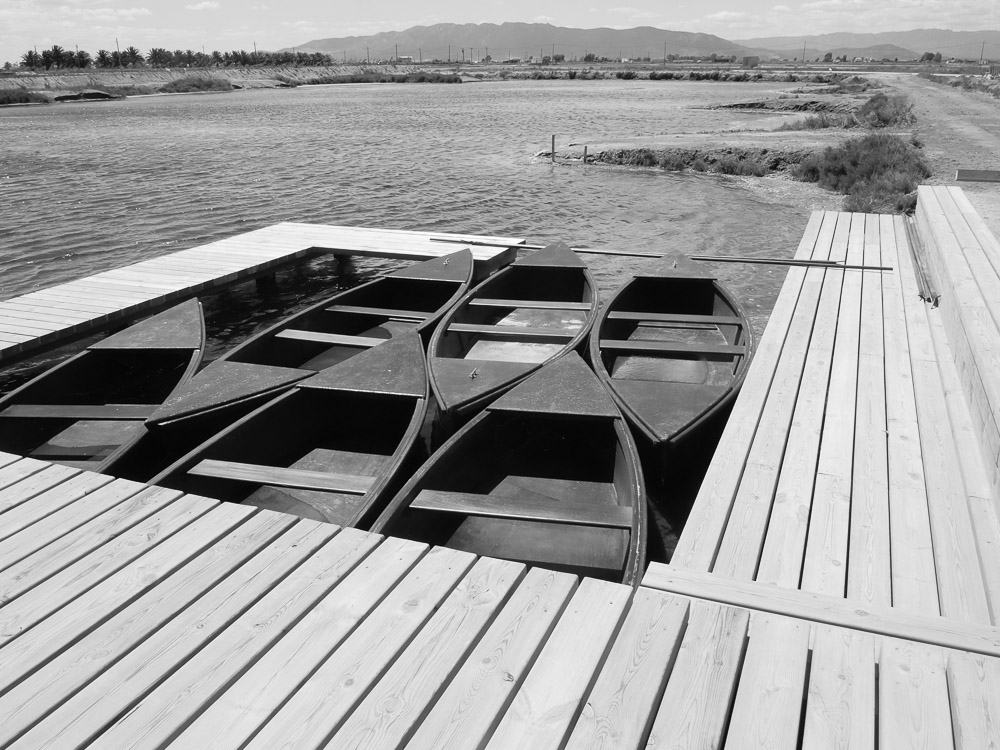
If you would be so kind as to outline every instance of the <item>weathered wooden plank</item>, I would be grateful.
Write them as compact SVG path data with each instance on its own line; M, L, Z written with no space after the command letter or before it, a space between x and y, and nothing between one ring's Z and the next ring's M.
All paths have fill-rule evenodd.
M802 750L824 749L835 750L875 750L876 709L875 640L870 634L818 625L815 629L804 724Z
M12 461L7 461L5 453L4 467L0 470L0 490L4 490L19 482L25 478L38 473L50 466L49 463L34 459L17 457Z
M947 669L948 687L956 750L971 750L981 748L1000 748L1000 660L961 652L949 652Z
M487 746L494 749L515 747L520 749L559 747L564 740L579 712L580 704L625 611L631 592L630 588L587 578L583 580L496 729Z
M245 747L250 748L273 748L285 744L301 748L321 746L330 734L340 726L353 708L376 682L474 563L474 555L436 547L424 557L381 602L264 726Z
M737 678L744 652L750 615L748 611L705 602L694 602L692 606L688 625L647 742L646 747L706 749L721 747L724 732L729 720L729 710L736 690Z
M579 525L589 525L614 528L632 528L634 510L629 506L587 504L582 502L565 502L553 500L549 503L541 496L527 498L505 497L427 489L419 492L411 504L411 508L443 512L461 513L470 515L537 520Z
M824 279L825 269L810 268L805 270L805 278L763 409L757 431L750 448L745 469L739 483L728 524L713 569L722 575L752 578L757 570L787 440ZM820 259L829 252L836 221L831 215L824 223L824 230L815 244L812 258Z
M277 486L324 490L352 494L363 495L370 489L376 478L371 476L337 474L320 471L297 469L275 466L208 459L204 459L188 470L189 474Z
M172 619L190 616L184 610L226 578L226 587L241 578L240 567L250 559L259 573L259 564L252 559L259 553L266 556L275 539L295 523L294 517L263 510L187 563L152 589L89 632L90 621L76 621L77 629L87 633L68 650L26 675L20 683L0 697L0 712L6 718L0 729L0 742L6 743L19 736L47 714L51 707L58 705L82 688L137 646L141 646L147 656L155 653L144 641L154 634L159 643L165 629L169 631L178 626ZM112 710L104 709L106 717L113 717L122 711L119 706ZM296 554L294 545L279 545L290 555ZM293 539L309 546L299 532ZM115 681L107 684L110 689L121 684ZM162 673L169 673L171 665L165 665Z
M883 641L879 666L879 708L878 747L882 750L894 750L898 748L950 748L954 745L944 655L940 649L893 639Z
M320 600L293 628L217 698L173 741L177 746L198 747L240 747L309 677L317 666L333 653L344 639L413 566L426 551L426 545L404 540L389 538L373 550L339 585L334 592Z
M632 748L641 746L650 730L681 642L690 606L688 600L644 589L637 592L619 632L589 694L566 748Z
M384 343L385 339L379 338L330 333L293 329L288 328L275 334L276 338L328 344L361 348L369 348Z
M184 727L223 689L287 633L288 629L320 600L331 592L351 569L372 550L381 537L352 529L345 529L227 627L201 651L205 658L191 660L171 671L167 679L140 700L127 715L123 716L101 736L100 743L107 747L138 746L149 747L163 744Z
M788 434L787 445L782 460L756 580L794 588L799 586L810 519L825 408L834 348L844 271L825 271L812 336L807 353ZM832 245L819 255L840 260L846 257L847 222L843 222L834 235L829 237Z
M33 497L30 502L23 503L3 513L0 525L0 541L7 540L53 513L80 500L90 493L110 483L114 477L86 472L72 476L57 486ZM33 534L33 529L24 533Z
M346 720L330 741L337 748L351 749L405 747L414 728L443 689L450 675L462 661L525 572L525 565L482 557L461 583L441 605L435 614Z
M21 504L61 484L80 473L79 469L56 465L46 465L22 479L0 490L0 514L6 514ZM29 464L24 469L32 468L35 464Z
M174 534L136 561L113 573L106 579L83 591L63 592L64 596L55 602L49 598L52 586L40 586L4 608L0 614L0 692L8 689L77 642L87 630L100 624L149 590L252 514L255 509L232 506L227 508L215 508L194 522L181 534ZM58 612L57 616L45 617L52 612ZM84 629L80 623L88 623Z
M757 431L760 417L805 277L805 269L790 268L748 371L746 379L720 440L718 453L728 457L726 461L716 461L710 465L676 546L672 559L675 565L701 570L709 570L714 562L732 506L736 487L743 472L749 448ZM836 221L814 211L795 255L796 259L810 259L824 223Z
M911 253L902 219L895 221L893 217L884 216L880 218L882 261L897 269L897 273L882 275L883 309L885 332L885 367L886 415L888 446L889 508L891 548L892 600L894 606L923 614L939 613L938 594L925 481L923 469L905 306L925 304L917 292L917 280L911 264Z
M743 748L763 748L768 750L796 749L798 742L801 710L809 648L810 627L808 623L768 614L755 614L751 616L750 637L725 743L727 750L739 750Z
M863 272L852 272L844 274L822 438L801 582L801 587L806 590L844 596L846 589L857 383L857 366L860 332L861 295ZM843 214L837 230L846 232L846 237L838 236L837 247L849 264L862 264L864 251L864 224L855 214Z
M84 556L153 514L161 512L169 516L173 510L166 507L181 495L179 491L151 488L143 491L75 529L53 540L42 539L44 545L0 571L0 601L7 603L59 571L71 565ZM116 493L126 485L117 482L94 494ZM31 547L30 535L20 535L13 541ZM212 504L207 501L195 504L204 513Z
M990 182L1000 182L1000 171L993 170L957 169L955 179L957 181Z
M461 667L406 745L407 750L461 750L484 745L500 715L506 709L576 585L576 577L532 567L488 630Z
M992 626L935 616L922 616L887 607L876 607L846 600L841 597L822 595L802 590L794 591L770 585L725 578L715 575L654 563L649 566L641 585L677 594L829 625L993 656L1000 656L1000 633Z

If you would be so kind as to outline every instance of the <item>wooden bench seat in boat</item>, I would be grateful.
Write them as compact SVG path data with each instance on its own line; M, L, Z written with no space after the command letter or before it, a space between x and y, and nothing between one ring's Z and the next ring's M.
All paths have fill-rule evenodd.
M724 325L742 325L741 319L734 316L664 313L633 311L611 311L607 316L609 320L630 320L646 322L656 322L686 324Z
M363 348L369 348L384 343L385 339L381 338L358 336L294 329L286 329L274 335L278 338L302 341Z
M375 477L367 476L329 473L325 472L219 460L205 459L187 471L188 473L202 476L252 482L267 485L304 489L311 489L361 495L365 494L375 481Z
M448 328L449 332L477 333L524 338L551 338L568 340L573 338L579 331L575 330L570 330L555 328L502 325L459 323L452 323Z
M522 520L555 522L575 525L596 526L627 529L632 527L633 508L609 504L585 504L550 500L533 493L529 499L470 493L425 489L417 494L410 507L417 509Z
M470 306L504 307L511 308L538 309L567 310L578 310L585 311L594 306L587 302L556 301L542 300L501 299L489 298L474 298L469 301Z
M389 308L336 304L325 308L330 312L335 312L393 318L397 318L416 321L423 321L428 319L429 313L419 311Z
M0 412L0 417L21 418L96 420L146 420L159 406L149 404L15 404Z
M657 340L629 339L602 339L600 343L601 349L639 353L652 353L672 355L699 355L714 361L725 361L737 356L745 356L746 350L744 346L721 344L716 345L706 344L695 344Z

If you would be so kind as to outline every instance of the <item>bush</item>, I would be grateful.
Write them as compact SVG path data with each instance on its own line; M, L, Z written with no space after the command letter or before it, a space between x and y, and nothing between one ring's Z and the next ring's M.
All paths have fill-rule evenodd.
M670 171L684 171L687 165L683 157L675 153L666 153L660 157L658 165L662 169Z
M654 152L649 149L639 149L625 154L622 163L629 166L651 167L658 166L660 161Z
M867 127L880 128L913 124L915 120L912 110L912 104L905 95L894 95L890 97L882 92L878 92L862 105L858 112L857 119Z
M778 127L778 131L791 131L836 128L848 128L855 127L857 123L856 119L850 115L835 115L822 112L817 115L807 117L803 119L784 123Z
M189 76L173 80L161 87L160 91L164 93L182 93L212 91L231 91L233 87L230 81L226 79L197 76Z
M918 149L912 144L897 136L883 133L874 133L848 141L837 148L829 147L821 153L807 157L793 171L793 175L799 180L817 183L823 187L849 196L848 206L870 206L866 210L878 212L908 211L912 209L909 199L920 182L930 176L930 171Z
M14 104L37 103L49 103L49 99L44 95L19 89L4 89L0 91L0 106Z
M766 175L769 172L765 166L754 160L744 159L734 155L725 155L713 164L713 171L723 174L741 176L754 176L758 177Z
M635 71L628 70L630 71L617 71L615 74L616 78L621 79L628 80L632 80L636 79L637 75Z

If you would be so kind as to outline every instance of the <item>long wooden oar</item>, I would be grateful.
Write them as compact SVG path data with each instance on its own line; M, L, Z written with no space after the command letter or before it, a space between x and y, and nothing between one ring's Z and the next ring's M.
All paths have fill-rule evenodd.
M807 267L828 268L842 270L867 270L892 271L894 267L882 266L875 266L848 264L830 260L805 260L770 258L738 257L727 256L688 256L694 261L721 262L774 265L798 266Z
M430 237L431 241L491 247L501 247L532 250L538 250L543 249L543 245L511 244L498 242L463 240L451 238ZM570 248L577 253L611 255L635 257L661 258L664 254L638 251L622 251L594 248Z

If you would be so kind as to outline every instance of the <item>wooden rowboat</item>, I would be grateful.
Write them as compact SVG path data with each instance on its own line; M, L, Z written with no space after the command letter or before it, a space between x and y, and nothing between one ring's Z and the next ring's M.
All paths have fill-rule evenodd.
M657 450L667 450L694 437L733 401L742 383L754 348L753 330L740 306L716 278L673 257L652 270L636 275L616 292L599 316L590 340L591 364L632 426Z
M434 332L428 348L428 364L432 388L445 423L457 427L494 399L547 363L583 345L594 320L598 298L593 278L586 266L565 243L557 243L518 260L489 278L468 293L442 320Z
M634 442L620 412L589 368L573 351L546 366L488 406L446 442L401 489L372 527L376 532L631 584L636 583L644 567L647 530L645 489Z
M417 263L340 293L259 332L209 365L149 419L151 428L192 430L191 421L206 418L219 422L235 420L319 370L330 367L408 331L417 331L426 342L439 319L468 289L474 268L471 250L462 251Z
M145 420L194 374L202 359L205 341L205 326L200 301L189 300L95 343L0 399L0 450L98 472L114 472L115 462L146 434Z
M412 331L317 374L280 395L193 450L153 479L151 483L234 502L240 502L339 525L364 526L371 522L399 484L395 480L415 449L426 414L429 394L422 340Z

